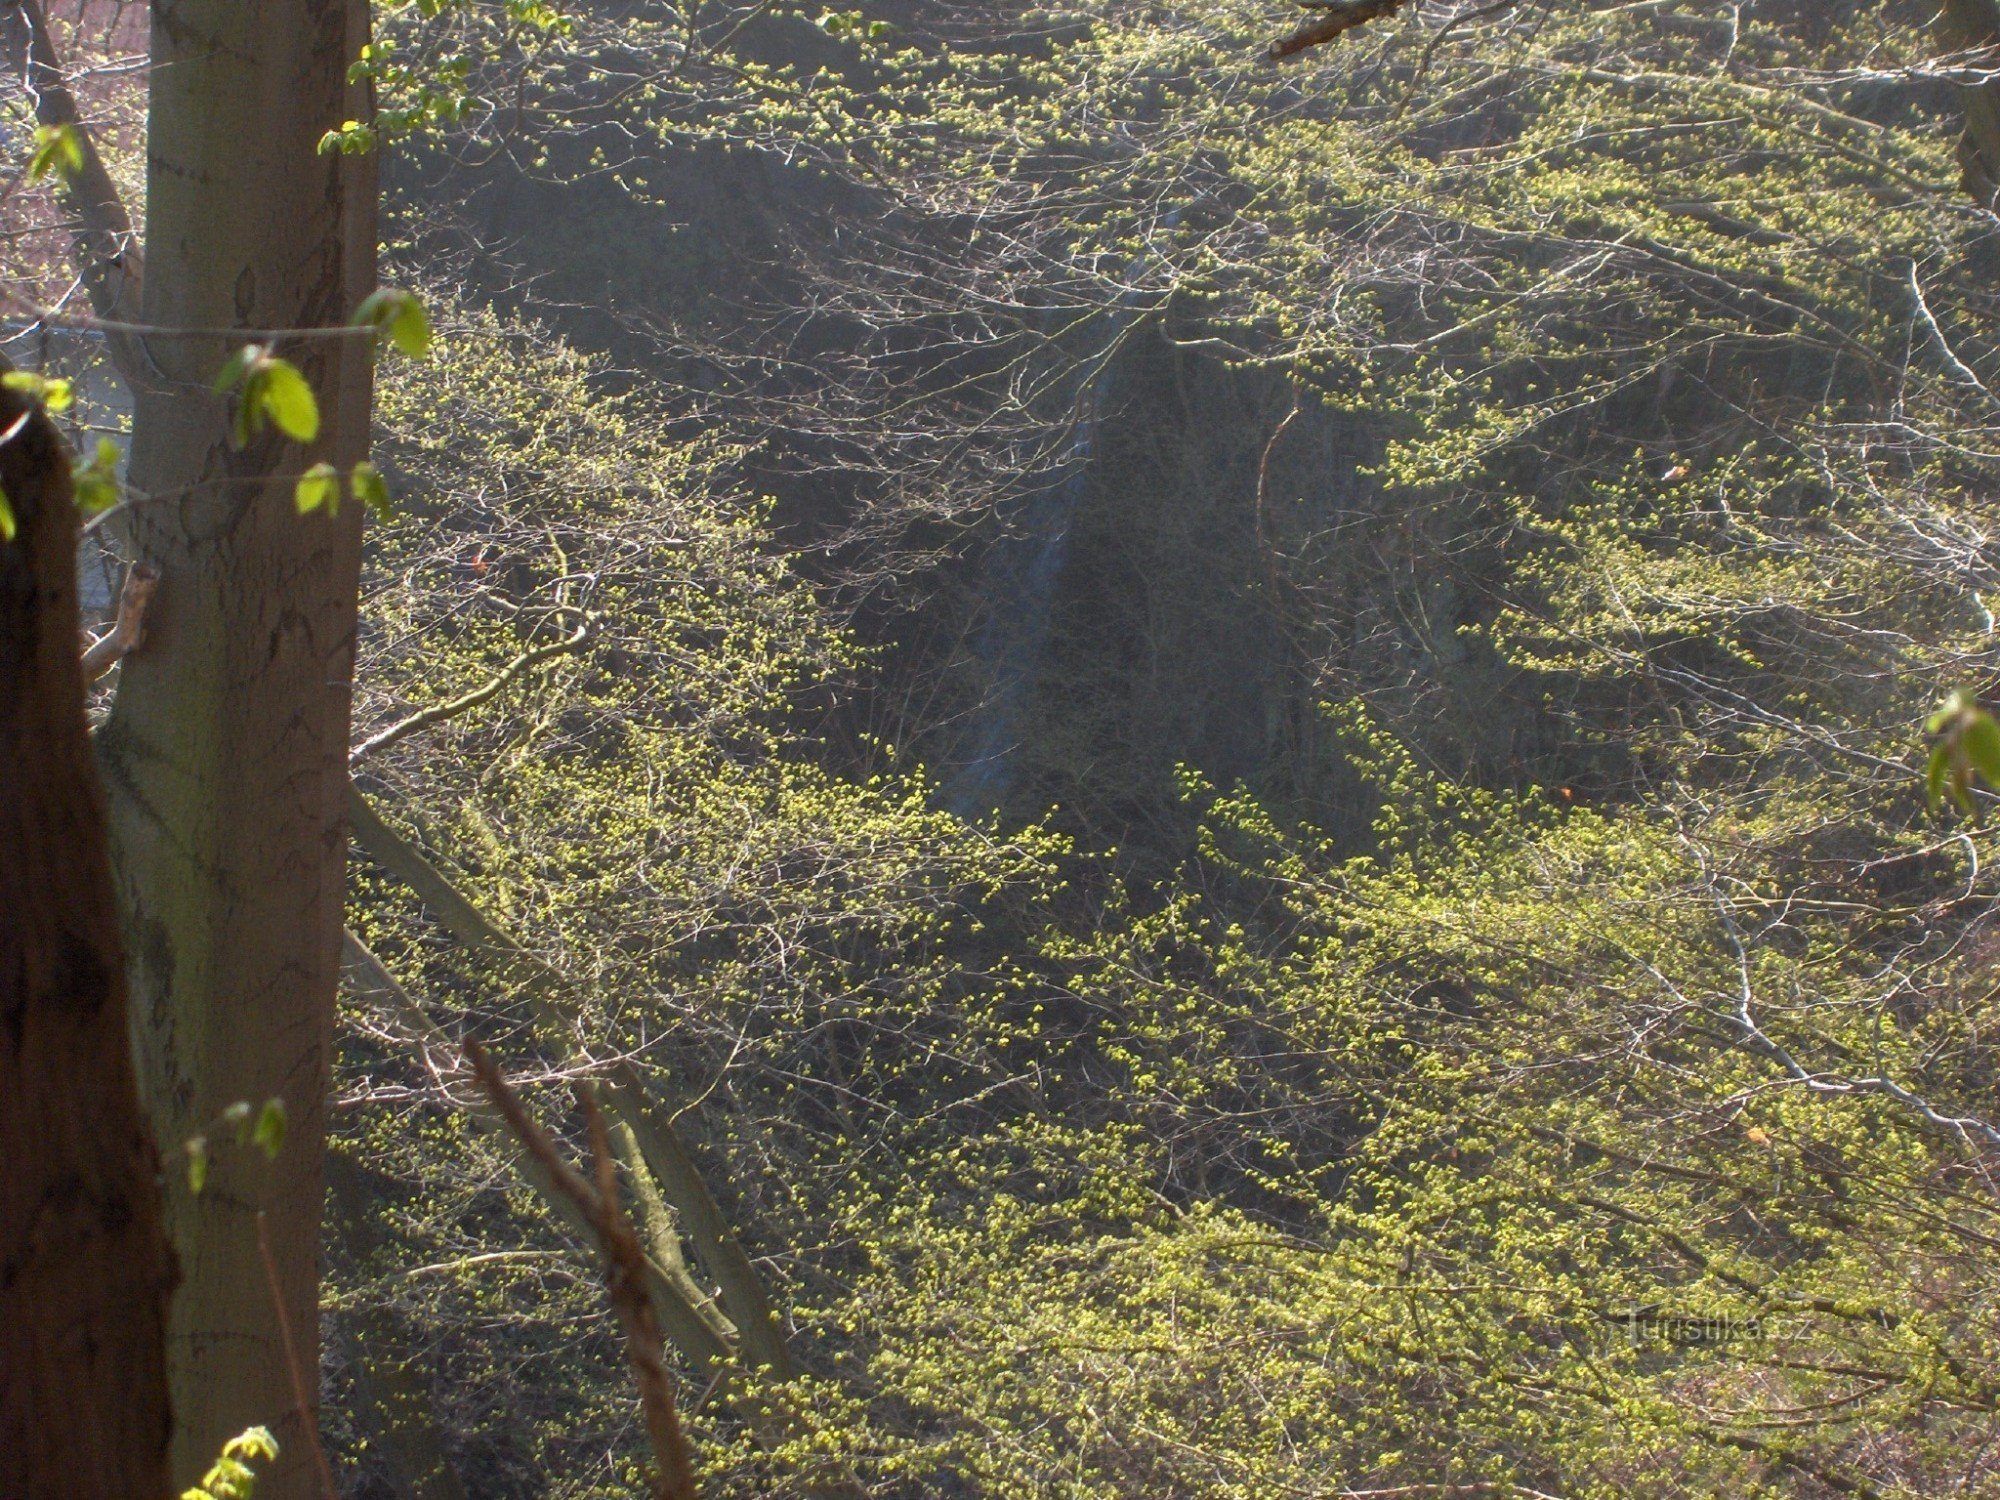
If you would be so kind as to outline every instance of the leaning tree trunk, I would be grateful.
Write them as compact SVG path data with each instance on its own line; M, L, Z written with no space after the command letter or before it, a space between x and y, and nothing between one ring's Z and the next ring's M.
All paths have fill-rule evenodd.
M158 1156L139 1099L127 1036L125 978L111 881L103 802L90 758L81 675L75 561L78 528L61 441L47 420L0 387L0 482L19 528L11 543L0 539L0 866L0 1491L36 1500L163 1500L169 1493L165 1323L175 1268L162 1225Z
M1965 114L1965 127L1959 146L1962 186L1982 207L1993 207L2000 184L2000 85L1990 78L1960 88ZM1976 53L2000 47L2000 0L1944 0L1935 20L1941 42L1954 52ZM1995 65L1992 56L1977 60L1988 71Z
M217 1135L211 1173L198 1196L182 1171L169 1174L167 1219L186 1276L169 1321L176 1486L192 1483L225 1440L253 1423L273 1426L284 1449L258 1500L298 1500L313 1488L306 1429L318 1383L318 1267L325 1101L337 980L346 835L342 816L359 563L359 506L300 517L292 503L295 477L320 459L346 470L365 452L369 349L355 337L278 338L276 350L301 368L326 414L318 442L304 449L267 429L240 449L231 443L230 401L209 389L219 368L252 331L339 327L373 283L374 205L368 164L318 152L321 135L356 114L345 75L366 37L362 0L154 0L144 309L149 361L165 378L136 392L128 543L162 578L146 651L129 662L98 746L109 798L141 1076L159 1137L170 1150L206 1130L233 1101L283 1098L290 1131L275 1162ZM267 1219L271 1275L260 1252L259 1213Z

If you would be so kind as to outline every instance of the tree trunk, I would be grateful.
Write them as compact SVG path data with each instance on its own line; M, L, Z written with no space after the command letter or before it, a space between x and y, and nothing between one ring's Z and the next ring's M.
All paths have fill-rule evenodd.
M272 1426L284 1450L258 1500L294 1500L313 1490L306 1412L295 1411L279 1319L289 1324L308 1393L318 1390L318 1265L324 1111L338 970L346 834L342 814L359 563L359 505L301 517L292 503L295 477L319 459L346 470L365 453L369 348L353 336L278 340L317 392L324 418L318 442L304 449L267 429L240 450L231 445L230 401L209 386L243 331L339 327L373 284L372 164L318 153L320 136L356 113L345 73L365 40L365 6L343 0L154 0L147 220L146 346L165 380L136 394L128 541L163 578L146 650L128 663L98 748L108 795L141 1075L159 1137L171 1147L208 1130L232 1101L283 1098L289 1134L275 1163L219 1135L205 1191L193 1196L183 1173L168 1178L168 1224L187 1276L169 1323L176 1487L192 1483L226 1440L256 1422ZM278 1292L269 1289L254 1217L266 1212Z
M53 427L11 391L0 392L0 480L19 528L12 543L0 541L0 864L0 1288L0 1489L33 1500L163 1500L169 1492L165 1312L175 1273L161 1217L158 1156L141 1107L127 1037L124 966L118 935L101 794L91 764L84 710L75 568L77 529L65 458Z
M1960 88L1967 123L1959 145L1962 186L1983 207L1993 207L2000 182L2000 89L1992 80ZM1970 52L2000 46L2000 4L1993 0L1945 0L1935 20L1940 39L1950 50ZM1990 69L1994 62L1988 57L1981 65Z

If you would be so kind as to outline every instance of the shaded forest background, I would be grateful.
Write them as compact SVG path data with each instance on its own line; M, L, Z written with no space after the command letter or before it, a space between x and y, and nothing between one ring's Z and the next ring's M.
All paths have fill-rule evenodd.
M480 1105L455 1043L476 1035L578 1140L568 1082L589 1075L661 1098L729 1236L706 1229L629 1124L617 1140L648 1251L689 1321L669 1331L704 1494L937 1496L1926 1495L2000 1493L1992 832L1925 799L1921 725L1946 691L1990 687L1996 661L1997 228L1965 118L1992 60L1918 3L1413 3L1279 68L1265 54L1293 19L1256 0L1057 6L425 3L376 7L384 279L424 298L436 347L378 372L373 451L397 505L366 531L352 770L359 802L328 1165L321 1423L343 1494L410 1497L616 1494L641 1484L646 1448L588 1237L562 1221ZM75 379L78 451L129 420L100 338L59 316L77 295L53 190L9 189L8 360ZM49 12L110 174L141 204L144 36L123 6ZM86 545L86 596L108 614L123 552L113 524ZM777 1333L742 1318L751 1273Z

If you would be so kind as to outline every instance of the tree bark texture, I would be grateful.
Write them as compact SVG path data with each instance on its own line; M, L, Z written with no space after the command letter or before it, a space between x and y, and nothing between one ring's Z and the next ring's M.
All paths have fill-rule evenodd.
M2000 86L1989 80L1960 88L1967 123L1958 148L1963 184L1967 193L1983 206L1992 208L2000 181ZM1942 43L1955 52L2000 48L2000 0L1944 0L1935 22ZM1988 55L1979 64L1988 70L1996 66L1996 58Z
M128 1040L125 982L101 797L85 724L75 564L78 532L66 457L54 428L12 391L0 391L0 481L19 527L13 542L0 542L0 1020L0 1444L0 1490L32 1500L128 1500L169 1495L165 1327L175 1264L163 1229L157 1152L140 1101Z
M316 1488L305 1429L316 1413L295 1411L279 1316L297 1341L305 1390L318 1390L318 1253L325 1103L338 971L346 835L343 805L359 562L359 505L300 517L292 500L297 475L321 459L345 472L365 454L371 350L359 337L278 337L275 348L311 382L323 413L319 440L305 448L267 428L239 450L231 442L231 399L210 390L215 374L250 331L340 328L374 283L372 163L318 153L319 138L358 110L345 74L366 39L366 7L357 0L155 0L153 7L144 342L163 380L137 391L126 541L163 580L145 651L128 662L97 749L106 780L141 1077L159 1137L170 1151L213 1126L232 1101L284 1100L290 1131L275 1162L215 1132L211 1171L199 1196L179 1171L168 1177L168 1224L186 1275L169 1323L176 1487L193 1483L226 1440L253 1424L271 1425L283 1448L258 1500L298 1500ZM254 1221L266 1212L279 1291L268 1292Z

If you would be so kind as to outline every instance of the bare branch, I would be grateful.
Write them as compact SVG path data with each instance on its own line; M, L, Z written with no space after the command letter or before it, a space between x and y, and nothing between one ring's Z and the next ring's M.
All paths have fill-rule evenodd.
M131 325L141 319L143 256L128 211L81 115L55 47L40 0L0 0L0 60L22 83L33 103L36 119L43 126L71 131L81 151L81 165L68 175L59 174L61 199L75 216L71 239L78 272L97 317ZM106 342L122 376L130 383L152 383L162 378L138 335L114 331Z
M696 1500L691 1459L676 1411L659 1328L646 1290L646 1263L638 1241L620 1208L603 1116L588 1088L580 1085L576 1093L589 1130L597 1182L594 1186L571 1166L530 1116L484 1048L469 1037L464 1044L465 1057L491 1102L561 1192L576 1206L597 1236L605 1261L608 1294L626 1335L626 1346L660 1473L656 1493L664 1500Z
M483 685L447 702L418 711L372 736L350 752L350 765L420 729L448 720L491 699L507 685L533 666L581 647L591 638L596 628L596 616L588 615L568 637L518 653Z
M1302 0L1303 7L1316 13L1316 19L1270 45L1269 56L1274 61L1281 61L1311 49L1337 40L1348 31L1399 11L1407 0Z

